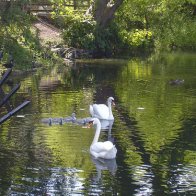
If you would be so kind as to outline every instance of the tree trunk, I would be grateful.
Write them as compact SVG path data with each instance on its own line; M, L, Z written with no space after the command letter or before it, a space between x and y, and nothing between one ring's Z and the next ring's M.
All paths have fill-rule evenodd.
M123 2L123 0L94 0L93 4L90 7L87 11L86 13L89 14L91 11L93 15L96 22L99 27L104 28L111 22L114 17L115 12Z
M74 9L75 11L77 8L77 4L76 0L73 1Z

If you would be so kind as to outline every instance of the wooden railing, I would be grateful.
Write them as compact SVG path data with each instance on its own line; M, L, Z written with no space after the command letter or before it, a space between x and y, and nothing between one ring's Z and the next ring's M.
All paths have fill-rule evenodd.
M5 94L2 88L2 86L7 79L11 73L12 72L12 68L8 68L6 72L5 72L0 80L0 110L2 106L5 105L7 110L7 114L2 117L0 117L0 124L1 124L7 120L16 113L18 112L25 107L31 102L29 101L25 101L21 104L15 108L12 108L12 107L9 102L10 98L15 94L20 87L20 84L16 84L14 88L7 94Z
M27 12L51 12L53 9L51 4L49 3L44 3L40 4L28 4L25 8Z
M26 12L28 13L32 13L36 15L50 15L50 14L53 10L53 5L54 7L56 6L49 1L45 0L41 0L36 2L32 2L28 4L18 4L18 1L16 0L0 0L0 12L3 12L7 9L13 5L20 6L21 10ZM75 10L79 8L82 9L82 8L86 9L90 6L89 3L91 1L86 0L85 2L85 0L81 3L83 4L79 4L75 3L75 4L73 3L77 1L72 1L74 2L70 4L66 3L63 4L64 7L71 7Z

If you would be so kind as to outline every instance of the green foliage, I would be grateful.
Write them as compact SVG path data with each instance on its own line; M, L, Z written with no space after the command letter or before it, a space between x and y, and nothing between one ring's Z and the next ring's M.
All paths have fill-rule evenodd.
M119 50L121 44L119 38L118 34L118 30L115 25L116 24L112 24L105 29L97 28L96 27L95 36L95 43L94 41L95 48L95 52L98 53L99 53L107 57L108 56L115 55Z
M93 19L93 14L91 17L87 16L81 11L77 10L73 10L73 8L68 8L64 6L61 0L55 7L53 15L57 20L61 19L61 23L64 29L63 33L63 37L65 42L69 46L91 50L96 54L102 55L104 56L120 54L120 52L125 52L124 49L128 50L148 50L149 47L152 47L152 33L149 29L145 28L145 24L141 21L141 17L135 16L135 21L131 21L131 16L127 10L129 7L124 6L124 9L123 9L117 13L117 19L105 28L100 28ZM121 21L123 17L123 22Z
M78 48L91 49L93 48L93 44L95 37L94 38L95 22L90 18L82 17L82 15L74 13L75 12L70 12L66 14L68 14L68 18L66 18L64 22L65 24L65 29L63 32L63 37L65 41L65 43L71 46Z
M32 60L34 55L41 52L39 41L37 36L37 32L32 30L31 28L32 18L28 15L21 11L20 7L16 5L12 6L8 9L6 13L4 12L2 13L0 23L1 28L0 31L0 46L1 48L4 52L4 57L3 61L5 62L9 59L7 59L9 53L11 53L18 68L27 69L31 67L32 65Z
M184 50L195 50L196 48L195 14L195 1L189 0L175 0L171 1L167 0L162 1L148 0L134 0L132 1L126 0L123 5L118 11L116 15L115 23L119 26L120 32L121 37L124 43L128 43L129 47L133 46L146 47L152 47L152 43L156 43L155 44L156 49L161 50L181 49ZM151 36L144 37L145 31L149 32Z
M68 9L64 9L66 16L63 21L64 28L63 33L63 37L65 42L68 46L73 47L85 49L93 51L95 53L99 53L103 55L107 55L106 53L109 51L114 51L117 46L116 46L118 38L115 27L114 25L106 29L102 29L98 27L92 17L87 16L78 12Z
M177 14L172 17L169 16L170 14L164 18L163 19L165 22L164 28L158 28L158 24L154 26L154 31L157 39L156 40L156 44L157 48L172 49L192 50L196 50L196 33L195 28L196 30L196 24L195 20L190 17L188 17L184 14L179 15Z
M147 45L151 42L152 38L152 32L148 31L145 29L136 29L132 31L121 30L120 34L124 43L128 45L129 47L132 46L137 46L135 47L143 45L144 46L149 46Z
M85 15L85 12L89 5L92 1L88 0L84 1L81 0L77 1L51 0L54 9L53 16L55 22L63 31L63 37L65 42L68 46L73 47L90 50L97 54L105 56L118 54L119 55L132 52L132 53L151 51L154 47L159 50L169 50L173 49L190 50L196 50L196 24L195 20L196 10L195 6L196 6L195 0L175 0L171 1L167 0L163 0L159 1L155 0L124 0L122 5L115 14L115 18L106 28L102 28L95 22L94 15ZM16 5L15 1L10 1L9 9L1 13L0 23L1 27L0 32L0 46L4 48L7 53L11 51L15 56L17 63L24 66L32 60L32 53L37 53L38 56L41 50L37 35L37 32L30 30L31 22L31 18L21 11L21 6L29 2L29 0L19 0ZM75 5L73 7L67 6L69 4Z

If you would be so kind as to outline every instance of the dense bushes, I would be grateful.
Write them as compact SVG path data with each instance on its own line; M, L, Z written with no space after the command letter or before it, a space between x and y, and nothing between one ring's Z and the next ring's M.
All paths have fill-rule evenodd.
M123 55L127 54L128 55L148 51L150 46L152 49L152 42L153 44L152 36L152 32L144 28L144 26L142 25L143 28L137 28L141 26L141 22L135 25L134 29L126 29L126 25L124 21L122 23L122 18L113 21L105 28L100 28L100 26L96 24L96 22L92 16L87 16L83 13L81 11L68 9L69 8L64 8L60 7L54 14L54 19L58 22L60 19L63 30L63 36L65 43L70 47L74 47L88 50L92 51L94 57L107 57Z
M87 50L92 51L94 57L105 57L123 55L125 54L125 49L128 52L143 51L148 48L148 47L152 41L152 34L145 29L141 30L136 29L132 32L124 30L121 30L117 24L113 22L106 28L99 28L93 18L87 18L86 16L79 13L68 11L70 12L66 12L66 16L63 23L64 28L63 33L63 37L65 42L69 47L73 47Z
M156 37L156 48L160 50L160 49L165 50L178 50L195 51L196 49L196 30L195 32L196 26L196 21L190 17L185 16L181 15L176 15L170 18L170 22L167 22L164 26L164 28L160 28L158 24L157 23L154 27L154 33ZM164 20L168 21L168 18Z
M67 17L64 18L64 24L63 37L65 42L69 47L73 47L81 49L85 49L91 51L94 57L99 57L110 56L114 54L117 49L117 45L119 44L118 35L116 29L114 25L106 29L102 29L97 26L95 21L91 18L85 16L78 13L78 14L71 12L67 12L66 15Z
M91 18L86 18L84 13L66 10L61 7L61 11L65 17L62 16L63 20L64 31L63 35L66 43L70 46L92 50L93 50L95 54L99 53L106 56L109 54L112 55L123 54L127 53L128 54L142 53L152 51L153 47L157 50L172 50L176 49L185 50L196 50L196 20L195 22L196 8L195 1L191 0L179 0L167 1L141 0L124 0L122 5L115 14L114 20L105 28L100 29L93 18L93 13Z
M94 33L95 31L95 24L93 20L89 18L89 19L79 15L80 14L70 14L68 18L65 18L64 23L63 37L65 41L65 42L68 46L77 47L75 48L93 49L93 44L95 37Z

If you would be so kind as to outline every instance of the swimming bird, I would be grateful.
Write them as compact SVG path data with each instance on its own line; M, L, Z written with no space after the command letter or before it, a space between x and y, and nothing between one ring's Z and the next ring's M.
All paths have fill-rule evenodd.
M94 138L92 143L90 147L90 151L91 155L95 157L96 158L110 159L114 159L116 157L117 151L116 147L115 146L111 141L99 142L98 141L100 135L101 129L101 124L99 119L97 118L93 118L91 122L88 123L91 125L96 125L96 130Z
M74 113L71 114L73 115L63 118L62 121L63 123L68 122L72 122L73 124L76 120L76 114Z
M57 117L53 118L49 117L51 118L45 118L40 121L45 124L52 125L52 124L57 125L57 124L62 125L67 122L70 122L75 123L76 119L76 117L75 113L72 113L72 115L68 117L63 118L61 117Z
M184 79L177 79L175 80L170 80L169 83L171 85L180 85L184 83Z
M76 119L75 123L79 125L85 125L89 123L91 120L92 122L92 117L85 117L87 118L77 119Z
M102 132L104 130L108 130L112 129L112 128L114 121L115 120L110 120L100 119L101 127Z
M63 118L61 117L54 117L56 118L51 118L52 124L55 125L59 125L57 124L62 125L62 122Z
M115 105L114 100L114 98L113 97L109 97L107 100L107 105L103 104L96 104L90 105L89 110L92 117L100 119L114 120L114 117L112 111L112 105Z
M47 124L50 126L52 125L52 118L45 118L41 120L42 123Z
M63 123L63 118L60 118L59 120L59 124L62 125Z

